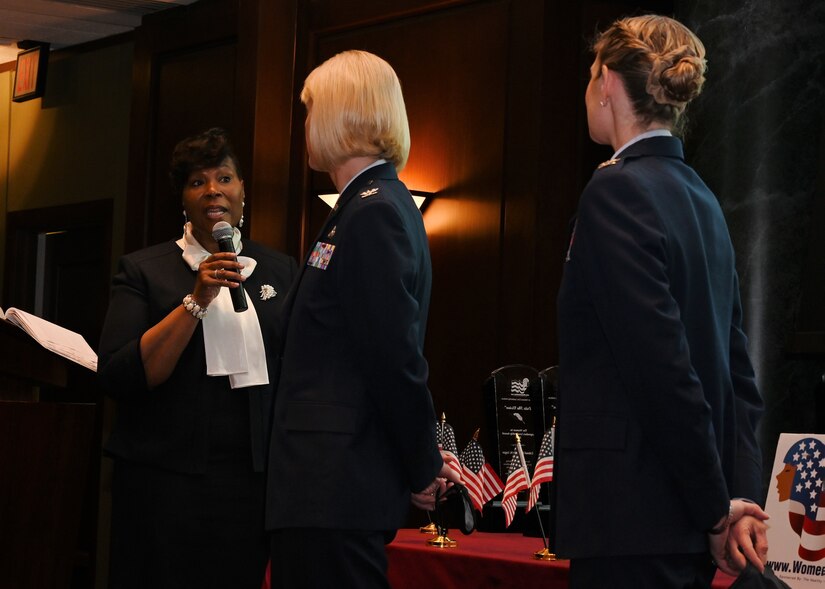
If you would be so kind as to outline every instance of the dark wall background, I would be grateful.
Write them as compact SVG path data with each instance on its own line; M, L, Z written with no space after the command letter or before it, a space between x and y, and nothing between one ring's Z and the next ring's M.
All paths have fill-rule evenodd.
M588 0L567 3L536 0L203 0L147 17L134 34L128 182L125 207L118 198L82 205L62 201L45 215L43 209L16 211L6 217L8 248L18 262L5 264L6 306L31 291L26 240L50 218L94 220L101 228L123 226L125 252L179 236L182 223L180 197L167 190L166 167L173 144L184 136L220 124L231 132L246 175L245 235L302 259L327 211L316 195L331 188L328 179L307 170L303 133L304 111L297 98L307 72L340 49L366 49L385 57L396 69L404 87L412 134L411 160L401 176L411 188L436 193L424 215L432 249L434 284L426 352L431 367L430 384L438 413L445 412L462 448L477 427L489 433L481 384L495 368L516 362L542 369L557 363L555 304L570 220L583 185L612 150L589 141L582 102L590 64L589 39L618 16L649 11L674 15L696 31L707 47L710 70L704 94L691 108L686 157L720 198L737 255L751 351L767 410L760 434L765 458L765 492L773 489L771 466L779 432L825 432L825 113L825 2L818 0ZM97 580L106 578L109 473L103 460L97 540L94 517L84 513L82 545L97 543ZM109 410L95 427L96 451L112 419ZM91 324L104 307L90 304ZM95 103L76 106L94 113Z
M94 204L102 228L113 214L115 227L123 226L125 252L179 236L182 223L180 197L167 189L167 164L173 144L184 136L220 124L231 132L244 170L247 197L245 235L302 259L328 211L316 195L332 188L327 178L307 170L304 142L304 110L297 97L307 72L334 52L354 48L374 51L394 65L404 88L412 135L411 161L401 175L410 188L436 193L424 214L434 265L434 286L426 348L436 409L447 414L462 448L477 427L490 434L481 384L495 368L516 362L542 369L557 363L555 303L571 219L581 190L597 164L610 156L610 148L594 145L588 138L583 101L590 63L589 40L616 17L650 11L676 16L697 32L707 46L710 70L704 94L691 108L686 157L720 198L737 254L751 352L768 410L760 433L765 459L765 492L773 488L770 469L779 432L825 432L825 175L825 2L817 0L583 0L567 3L537 0L203 0L147 17L134 34L128 180L125 206L106 200ZM102 461L98 523L84 510L82 545L91 547L85 559L96 558L98 587L106 577L109 486L109 465ZM45 222L42 209L6 215L7 238ZM6 271L6 293L28 293L29 273ZM89 219L89 210L69 203L50 212L61 219ZM113 418L110 406L95 427L96 452ZM14 245L15 258L25 269L27 248ZM85 563L84 579L92 579L91 564ZM92 481L88 498L97 495Z
M825 245L815 229L824 224L821 187L825 50L825 3L800 0L682 0L547 2L543 0L280 0L201 0L197 4L147 19L136 35L127 251L174 236L180 229L179 199L165 190L165 165L174 140L217 123L231 128L247 175L247 235L301 259L327 212L316 193L330 190L329 180L306 169L303 139L304 110L297 97L306 74L322 60L343 49L360 48L382 55L396 68L404 88L412 132L412 155L402 177L411 188L436 193L424 216L430 238L434 269L434 288L426 351L431 367L430 383L438 412L445 412L462 447L477 427L487 428L481 385L491 370L508 363L525 363L541 369L556 363L555 302L570 219L580 192L596 164L610 156L610 149L589 142L582 100L592 59L587 46L594 32L618 16L649 11L675 15L695 30L707 45L710 68L706 90L693 109L686 143L688 158L719 197L728 219L737 256L752 353L768 411L761 433L766 459L765 485L778 432L824 430L815 418L816 388L825 367L825 281L822 277ZM198 90L219 82L223 85L212 94ZM224 63L219 74L211 67L217 56Z
M691 113L692 122L686 145L688 159L718 196L725 212L736 252L751 353L767 409L761 433L764 456L766 492L773 488L771 468L779 432L825 432L825 423L816 418L825 363L823 340L825 301L823 282L825 255L822 173L825 168L825 156L823 104L825 100L825 3L802 0L678 0L675 15L693 29L707 46L709 68L706 89Z

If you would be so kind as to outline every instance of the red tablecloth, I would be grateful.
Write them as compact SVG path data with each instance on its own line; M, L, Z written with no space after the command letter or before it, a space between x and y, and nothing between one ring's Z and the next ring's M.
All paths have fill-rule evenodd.
M428 536L415 529L402 529L387 549L389 564L389 580L393 589L420 589L424 587L436 587L440 589L495 588L518 588L567 589L568 561L540 561L533 558L533 553L543 548L541 539L525 537L519 534L503 534L475 532L467 537L458 532L449 536L459 543L456 548L436 548L426 544ZM719 572L713 584L713 589L727 589L734 579Z
M416 529L401 529L387 549L389 565L388 578L393 589L420 589L424 587L437 587L441 589L494 588L505 589L568 589L568 561L541 561L533 558L533 553L544 548L539 538L527 538L520 534L502 534L475 532L467 537L458 533L450 537L459 543L455 548L436 548L425 543L430 536L421 533ZM713 589L728 589L734 578L719 572L713 582ZM268 567L262 589L270 589Z

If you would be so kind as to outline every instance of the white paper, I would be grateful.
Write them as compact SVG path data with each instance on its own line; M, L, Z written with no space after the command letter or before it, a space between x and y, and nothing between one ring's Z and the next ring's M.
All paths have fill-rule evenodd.
M95 372L97 368L97 355L80 334L67 329L38 317L15 308L10 308L4 313L0 307L0 317L22 329L44 347Z

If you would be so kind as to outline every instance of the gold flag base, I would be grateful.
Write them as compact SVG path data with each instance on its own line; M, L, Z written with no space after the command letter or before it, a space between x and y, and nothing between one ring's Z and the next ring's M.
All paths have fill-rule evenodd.
M419 528L420 533L431 534L437 534L438 530L437 531L437 526L433 523L431 523L426 526L423 526Z
M534 553L533 556L536 559L541 560L552 561L556 561L557 559L556 555L548 550L549 549L545 548L541 550Z
M451 539L445 535L440 535L436 537L426 541L428 545L437 547L442 548L452 548L457 546L457 542Z

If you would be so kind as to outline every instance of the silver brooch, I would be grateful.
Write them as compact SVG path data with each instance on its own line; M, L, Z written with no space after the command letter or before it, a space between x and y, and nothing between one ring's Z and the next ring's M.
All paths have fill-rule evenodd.
M265 284L261 286L260 293L260 300L267 300L273 298L277 295L277 291L270 285Z

